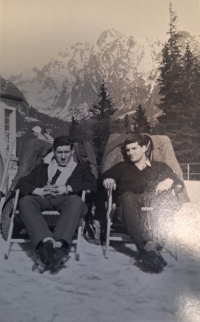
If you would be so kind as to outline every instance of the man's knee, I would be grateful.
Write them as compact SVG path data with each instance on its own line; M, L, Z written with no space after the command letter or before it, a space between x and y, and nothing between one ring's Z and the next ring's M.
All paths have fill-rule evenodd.
M67 214L68 213L70 212L74 217L76 213L79 216L83 216L87 213L88 209L86 205L80 197L76 195L70 195L72 196L68 196L64 202L62 203L61 208L61 213L62 211L65 215L65 210Z
M177 199L176 198L173 194L172 192L166 191L162 193L161 193L153 198L152 202L152 206L157 207L162 207L164 209L172 208L172 209L178 205Z
M122 200L126 203L135 202L137 202L137 199L134 193L130 191L128 191L124 193L120 198Z
M72 196L68 196L64 202L64 204L70 204L74 205L74 206L83 204L83 202L81 198L82 197L80 197L76 195L70 195Z
M32 204L34 201L34 196L28 195L26 196L25 196L19 200L18 205L19 209L23 207L25 205L31 202Z

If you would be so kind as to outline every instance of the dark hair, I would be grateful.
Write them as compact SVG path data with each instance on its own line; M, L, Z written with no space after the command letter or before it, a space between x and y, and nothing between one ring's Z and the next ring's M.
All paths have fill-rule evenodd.
M59 146L67 146L71 145L70 146L71 151L73 148L73 144L70 138L66 136L60 136L58 137L57 137L54 139L53 148L55 152L57 148Z
M129 144L137 142L140 147L145 146L147 147L147 151L145 153L147 158L152 159L152 156L153 144L152 140L149 135L144 134L140 134L134 133L136 134L132 134L128 135L123 144L122 143L121 151L125 160L127 160L126 146Z

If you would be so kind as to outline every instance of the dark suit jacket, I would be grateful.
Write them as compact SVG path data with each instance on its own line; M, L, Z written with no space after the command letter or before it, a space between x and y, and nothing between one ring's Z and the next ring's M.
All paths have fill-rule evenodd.
M84 190L89 190L93 193L95 193L97 189L97 185L96 180L94 176L91 171L89 163L85 162L81 162L77 164L77 165L72 174L68 179L66 185L70 185L72 187L74 194L80 194ZM25 196L31 194L36 188L40 188L44 187L47 183L48 179L48 174L47 170L48 168L48 164L39 164L34 168L30 174L26 176L21 178L16 185L16 189L20 189L20 197Z

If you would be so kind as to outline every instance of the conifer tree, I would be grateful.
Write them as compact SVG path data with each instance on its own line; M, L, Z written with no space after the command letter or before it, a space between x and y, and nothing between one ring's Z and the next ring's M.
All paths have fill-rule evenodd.
M188 43L187 43L186 47L185 52L182 58L183 64L184 75L183 76L183 84L185 91L184 98L184 102L181 113L181 118L185 117L186 121L189 126L189 136L192 137L192 143L193 151L192 153L196 155L196 160L198 160L200 156L200 149L199 145L200 139L200 134L199 130L200 126L200 109L199 105L200 99L200 63L196 55L192 52Z
M169 38L162 51L162 59L161 64L159 69L161 73L160 76L162 76L158 79L160 88L159 89L159 93L161 96L159 107L164 113L170 111L174 112L176 109L176 104L180 103L183 99L182 95L183 91L182 84L182 68L180 39L181 37L180 33L178 33L177 28L177 17L176 13L172 9L172 5L170 2L170 9L169 7L170 17L169 32L166 32L169 34Z
M144 114L146 113L145 109L142 108L141 104L139 104L134 115L135 116L132 116L134 123L133 121L134 128L134 132L137 133L149 133L151 129L151 126L149 121L148 120L146 115Z
M158 80L160 88L159 94L161 95L160 103L158 106L163 112L162 116L158 118L159 124L157 127L157 133L169 136L172 142L177 158L179 162L196 162L200 156L200 149L198 141L200 141L200 136L198 132L200 117L199 107L200 91L200 72L199 62L191 50L188 43L184 51L181 48L180 44L181 36L176 27L177 21L177 14L172 10L172 6L170 3L170 19L169 38L162 51L162 59L160 67L160 77Z
M183 72L183 85L185 90L184 91L184 103L190 104L192 106L197 104L197 100L199 103L200 93L199 89L200 87L200 64L196 56L191 51L189 43L187 43L185 51L182 58Z
M101 84L99 93L97 94L99 98L99 99L98 103L93 104L92 108L90 110L91 114L91 118L94 119L94 123L92 126L92 138L98 164L100 164L102 158L106 143L110 134L111 118L111 117L114 113L116 109L114 108L115 104L113 103L112 99L108 94L108 93L105 81L103 80L102 84Z

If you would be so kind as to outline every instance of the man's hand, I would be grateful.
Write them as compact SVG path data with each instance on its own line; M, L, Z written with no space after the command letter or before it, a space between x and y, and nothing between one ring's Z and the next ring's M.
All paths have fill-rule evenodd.
M161 192L169 190L171 188L174 181L172 179L168 178L160 182L159 183L157 186L155 191L156 193L157 194Z
M69 193L68 189L67 189L66 185L52 185L51 194L52 196L59 195L64 195L62 194L68 195Z
M48 185L45 186L41 188L36 188L32 193L32 194L37 195L43 197L51 194L52 186Z
M103 186L108 190L116 190L116 184L115 180L111 178L108 178L103 181Z
M41 188L36 188L32 193L32 194L37 195L42 197L46 196L50 196L63 195L63 194L68 195L69 193L73 193L73 190L71 186L69 185L65 186L67 185L58 186L60 185L46 185L45 187Z

